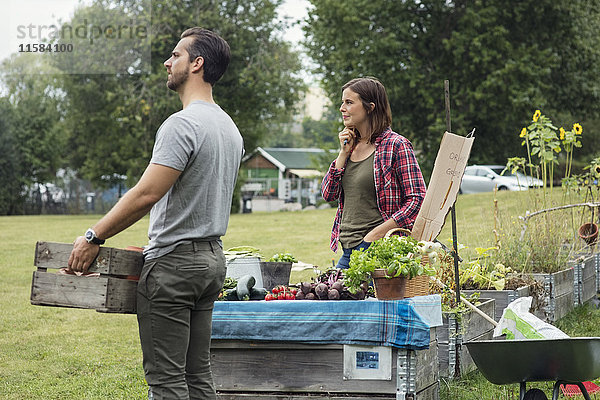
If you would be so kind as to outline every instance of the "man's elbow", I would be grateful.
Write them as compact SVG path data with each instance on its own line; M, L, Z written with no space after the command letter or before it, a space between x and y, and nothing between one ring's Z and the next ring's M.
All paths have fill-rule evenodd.
M131 191L131 195L135 196L135 203L137 204L137 208L142 209L148 211L165 195L151 190L145 190L138 188L134 187Z
M144 194L142 202L148 208L150 208L164 197L165 194L161 193L151 192L149 192Z

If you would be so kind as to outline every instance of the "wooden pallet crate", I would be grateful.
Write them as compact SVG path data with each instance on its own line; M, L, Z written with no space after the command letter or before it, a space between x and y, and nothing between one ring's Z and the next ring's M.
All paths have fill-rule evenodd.
M143 256L141 252L107 247L101 247L98 255L88 270L89 273L97 273L97 276L82 276L63 274L58 270L66 267L73 245L65 243L47 242L36 242L34 265L38 268L33 273L30 303L36 305L91 309L103 312L131 314L136 312L136 296L137 282L143 266Z

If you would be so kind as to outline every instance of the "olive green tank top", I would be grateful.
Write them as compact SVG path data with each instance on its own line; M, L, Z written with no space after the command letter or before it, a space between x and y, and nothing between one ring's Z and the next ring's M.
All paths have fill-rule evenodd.
M374 151L369 157L364 160L356 162L348 160L344 174L342 178L342 186L344 194L344 199L339 238L343 248L353 248L361 243L365 235L384 221L378 208L376 194L374 176Z

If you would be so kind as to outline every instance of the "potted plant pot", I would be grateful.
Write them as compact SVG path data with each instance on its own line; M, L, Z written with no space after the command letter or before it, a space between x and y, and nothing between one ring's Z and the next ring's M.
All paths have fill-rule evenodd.
M407 279L405 276L391 277L387 275L387 269L375 269L371 274L374 283L376 299L385 300L400 300L405 298L405 294Z
M292 262L277 262L267 261L265 262L260 262L260 266L262 277L263 283L263 287L267 290L271 290L275 287L279 285L289 285L290 276L292 267Z
M597 241L598 235L598 226L594 223L584 223L579 227L578 232L579 237L583 240L589 245L595 245Z

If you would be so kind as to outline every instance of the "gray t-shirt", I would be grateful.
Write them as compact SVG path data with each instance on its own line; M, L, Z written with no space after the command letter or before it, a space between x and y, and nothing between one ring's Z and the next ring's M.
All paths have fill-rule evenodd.
M150 162L183 171L173 186L153 207L150 213L149 244L144 251L146 259L153 259L169 253L178 245L198 240L218 239L226 233L234 188L243 152L243 140L238 129L232 119L218 105L201 101L194 101L184 109L172 115L162 124L157 133L152 157Z

